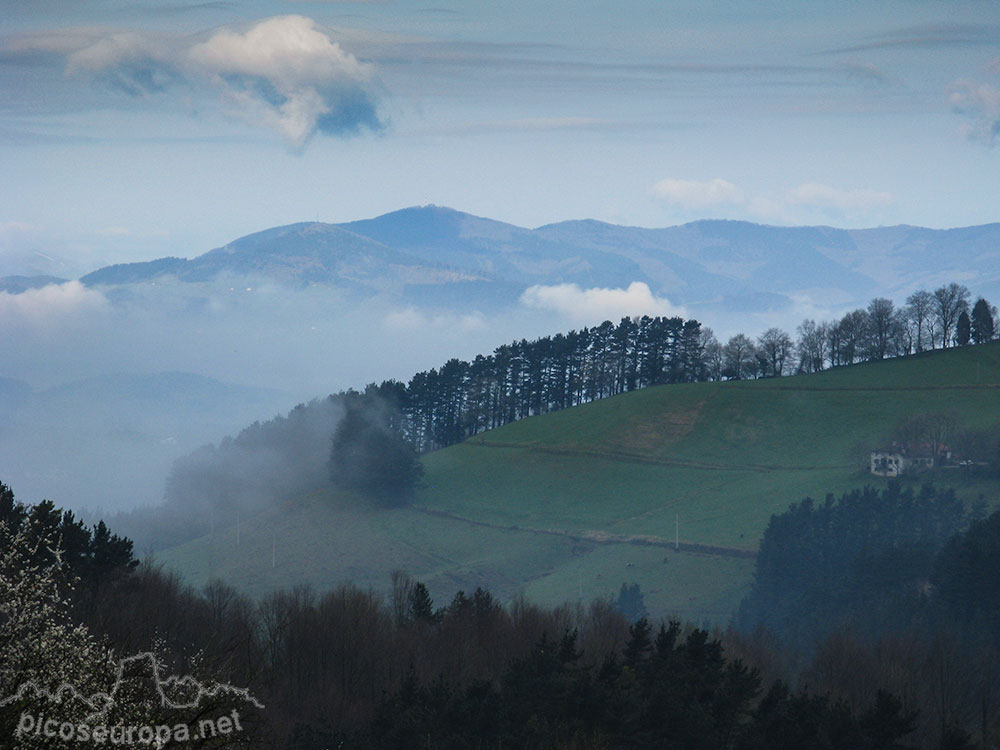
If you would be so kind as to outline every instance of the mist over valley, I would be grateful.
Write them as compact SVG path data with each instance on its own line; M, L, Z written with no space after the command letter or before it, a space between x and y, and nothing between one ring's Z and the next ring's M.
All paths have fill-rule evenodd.
M4 276L0 300L6 350L1 408L8 417L0 434L0 457L27 497L61 497L78 509L117 511L160 503L168 470L176 458L318 397L392 378L403 380L455 357L470 359L507 343L637 315L680 315L697 319L723 339L739 331L755 335L774 325L792 331L804 318L832 319L878 295L901 301L914 289L975 276L976 293L1000 295L1000 224L943 231L907 227L861 230L765 226L733 221L704 221L662 229L624 227L593 221L571 221L529 229L428 205L343 224L302 223L261 231L190 259L170 258L98 268L72 282L43 276Z

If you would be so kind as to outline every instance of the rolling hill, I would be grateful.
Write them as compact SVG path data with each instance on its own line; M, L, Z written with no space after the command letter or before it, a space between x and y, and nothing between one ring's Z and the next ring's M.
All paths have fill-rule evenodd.
M458 590L483 585L506 599L521 593L548 604L613 595L624 582L641 584L650 613L724 624L751 582L754 550L770 516L800 499L883 482L860 469L859 455L884 441L904 416L948 411L967 427L985 427L1000 420L1000 342L773 380L676 385L652 388L517 422L424 457L425 483L412 507L387 510L367 507L361 499L326 488L278 503L268 511L163 553L159 558L197 584L218 576L254 594L305 582L321 588L347 581L384 590L397 567L426 582L441 605ZM962 498L996 500L998 484L957 470L942 470L937 482L956 486Z

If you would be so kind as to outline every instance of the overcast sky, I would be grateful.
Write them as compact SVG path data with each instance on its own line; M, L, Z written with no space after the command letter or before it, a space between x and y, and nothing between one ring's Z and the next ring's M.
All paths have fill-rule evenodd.
M530 227L571 218L594 218L621 224L665 226L710 216L777 224L823 224L852 227L905 223L945 228L996 221L1000 181L1000 3L990 1L772 2L625 0L606 2L391 0L380 2L37 0L0 0L0 274L24 271L26 257L55 259L47 268L71 276L107 262L175 255L190 257L256 230L303 220L343 221L369 217L410 205L434 203Z

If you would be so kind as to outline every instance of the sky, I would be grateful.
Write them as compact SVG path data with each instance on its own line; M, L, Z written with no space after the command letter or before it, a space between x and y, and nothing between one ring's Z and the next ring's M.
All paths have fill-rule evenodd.
M43 272L74 278L104 264L172 255L190 257L267 227L307 220L336 222L367 218L408 206L434 203L528 227L580 217L651 228L703 218L731 218L773 224L966 226L997 221L1000 167L1000 3L905 0L788 2L622 0L618 2L387 0L383 2L264 0L189 2L182 0L0 0L0 274Z

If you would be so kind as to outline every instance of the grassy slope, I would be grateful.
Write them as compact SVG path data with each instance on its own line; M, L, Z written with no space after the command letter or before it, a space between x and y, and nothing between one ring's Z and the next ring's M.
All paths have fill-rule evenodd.
M458 589L484 584L505 597L520 591L547 604L612 594L624 582L639 582L652 613L723 622L738 602L752 576L752 559L673 550L669 545L678 529L681 542L753 551L770 516L806 495L819 496L871 483L874 478L859 471L856 446L880 444L906 414L949 410L969 426L993 424L1000 416L1000 343L777 380L673 386L650 389L515 423L425 457L426 482L413 509L366 511L354 500L323 491L296 500L243 524L237 549L234 529L193 542L162 556L197 583L215 574L255 593L306 581L322 588L345 580L384 589L394 568L402 568L426 582L442 604ZM955 473L948 478L971 500L992 487L971 484ZM627 543L636 534L668 546Z

